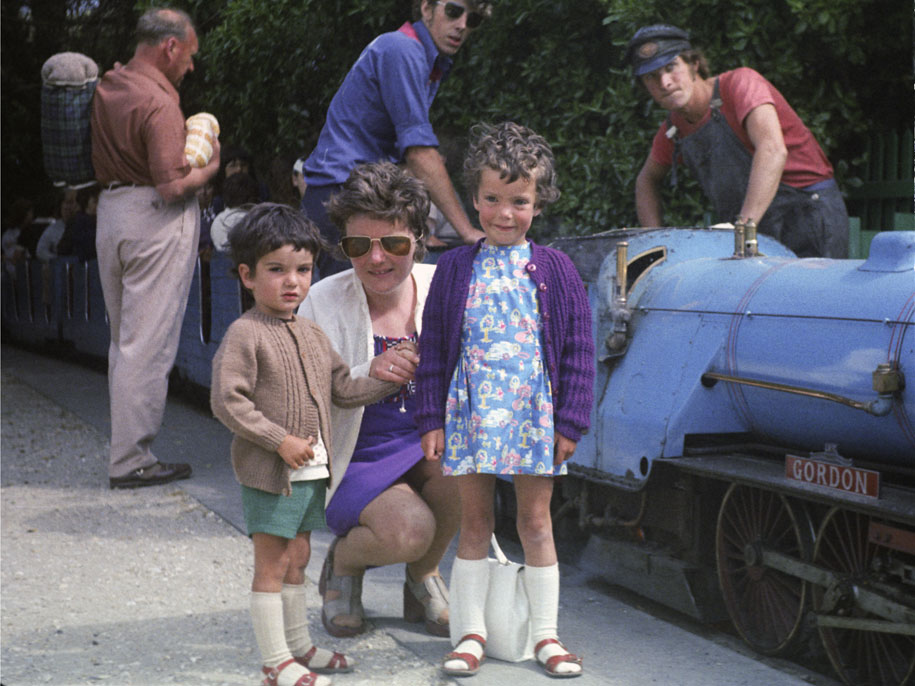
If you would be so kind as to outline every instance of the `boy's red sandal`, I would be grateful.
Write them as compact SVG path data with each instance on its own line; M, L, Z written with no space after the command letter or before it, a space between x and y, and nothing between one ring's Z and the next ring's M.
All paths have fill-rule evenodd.
M266 677L262 682L262 686L277 686L280 673L289 666L297 663L296 658L291 658L273 668L264 666L262 670ZM316 686L321 677L314 672L308 671L301 678L295 682L294 686ZM328 683L325 677L324 683Z

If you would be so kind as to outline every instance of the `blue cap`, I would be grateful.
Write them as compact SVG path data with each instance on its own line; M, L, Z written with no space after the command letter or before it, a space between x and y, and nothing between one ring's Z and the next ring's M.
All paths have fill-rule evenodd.
M626 61L631 63L634 76L639 76L653 71L670 63L681 53L692 49L688 33L672 25L657 24L640 28L634 35L627 44Z

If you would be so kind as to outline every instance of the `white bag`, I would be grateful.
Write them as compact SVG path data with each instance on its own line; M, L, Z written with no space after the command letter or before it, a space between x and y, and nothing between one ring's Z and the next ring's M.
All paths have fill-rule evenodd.
M523 581L524 566L508 559L503 553L493 533L491 544L497 559L488 558L489 570L489 584L485 609L485 620L487 631L486 656L505 661L518 662L533 658L533 642L530 632L530 612L529 603ZM450 605L450 634L452 645L456 646L467 632L463 630L459 606L453 599Z

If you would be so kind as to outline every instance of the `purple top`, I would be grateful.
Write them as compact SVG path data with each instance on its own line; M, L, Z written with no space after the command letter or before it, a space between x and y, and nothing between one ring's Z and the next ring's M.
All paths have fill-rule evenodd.
M576 443L589 427L593 396L595 361L591 322L592 315L584 285L573 263L563 252L531 242L532 257L526 268L537 288L546 366L553 388L555 431ZM483 239L473 246L462 246L444 253L438 261L423 314L423 326L420 341L420 363L416 373L417 393L417 409L414 416L420 435L444 427L445 405L449 384L460 354L461 328L474 259Z

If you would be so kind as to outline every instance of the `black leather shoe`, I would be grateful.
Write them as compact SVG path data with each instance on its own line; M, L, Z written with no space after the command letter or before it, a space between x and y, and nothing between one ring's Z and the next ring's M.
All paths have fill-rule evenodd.
M192 471L190 465L185 463L166 463L158 462L148 467L135 470L124 477L113 477L109 479L110 488L135 488L163 484L173 481L190 477Z

